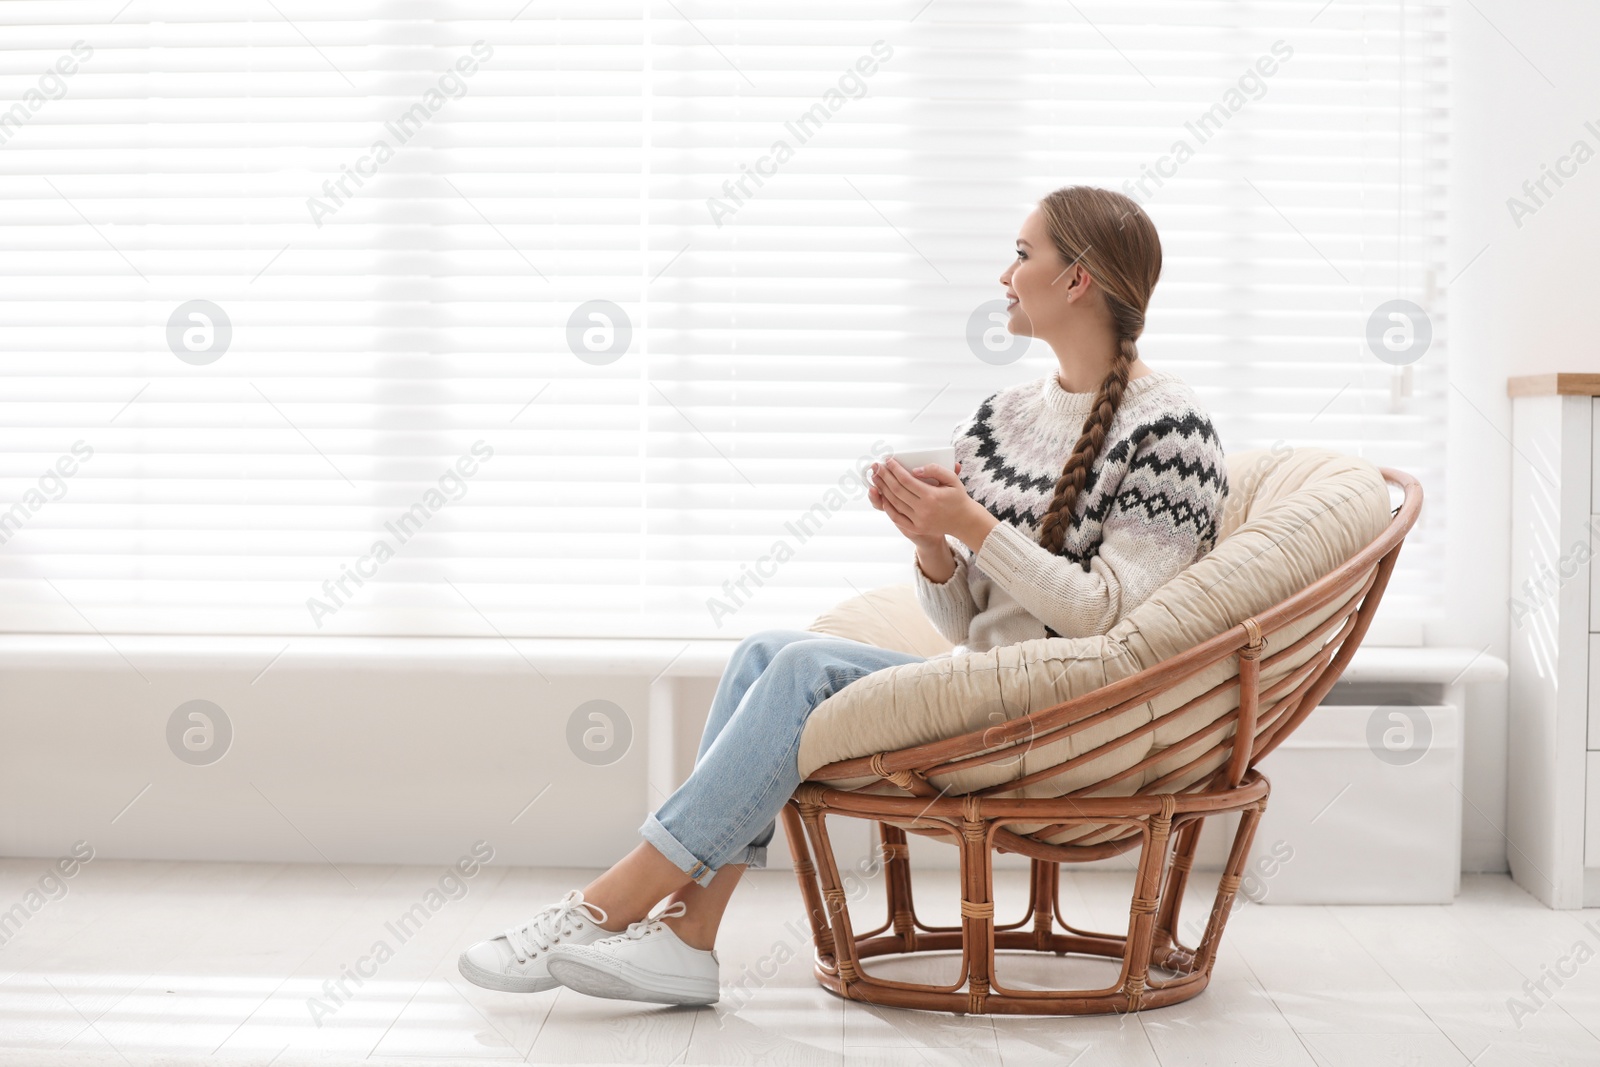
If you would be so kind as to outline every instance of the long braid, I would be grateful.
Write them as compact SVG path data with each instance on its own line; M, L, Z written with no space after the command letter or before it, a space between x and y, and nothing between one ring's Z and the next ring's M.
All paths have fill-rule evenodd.
M1160 275L1162 257L1159 239L1147 214L1136 202L1118 192L1086 186L1067 186L1049 194L1039 203L1060 261L1069 267L1080 263L1098 287L1118 342L1109 370L1097 392L1078 439L1055 484L1052 499L1041 522L1039 543L1054 555L1060 554L1075 520L1075 507L1105 442L1128 385L1131 365L1139 359L1136 342L1142 333L1150 295Z
M1052 500L1041 523L1040 544L1053 554L1060 554L1068 530L1072 524L1074 507L1085 485L1092 465L1100 453L1128 383L1130 366L1138 357L1133 337L1122 336L1109 373L1100 386L1079 438L1055 485Z

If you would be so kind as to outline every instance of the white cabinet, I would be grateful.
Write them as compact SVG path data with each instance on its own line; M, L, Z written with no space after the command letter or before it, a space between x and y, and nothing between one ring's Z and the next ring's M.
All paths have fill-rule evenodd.
M1600 374L1562 374L1510 379L1513 442L1507 829L1509 864L1517 882L1553 908L1600 907L1600 566L1594 561L1600 546Z
M1588 700L1587 748L1591 750L1600 749L1600 634L1591 633L1589 641L1588 684ZM1595 570L1600 573L1600 566L1596 566Z
M1586 842L1585 853L1585 864L1587 868L1600 868L1600 752L1588 752L1587 757Z
M1450 904L1460 890L1463 746L1460 708L1451 705L1322 704L1259 765L1274 787L1256 832L1242 890L1259 904ZM1374 747L1374 722L1386 740L1398 746L1381 753ZM1393 734L1383 734L1385 724L1393 724Z

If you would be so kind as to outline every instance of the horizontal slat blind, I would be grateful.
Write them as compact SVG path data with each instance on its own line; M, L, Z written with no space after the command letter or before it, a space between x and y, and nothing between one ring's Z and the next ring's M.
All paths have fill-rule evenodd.
M842 597L909 577L910 548L850 478L881 442L937 443L988 392L1050 372L1055 359L1041 343L1000 364L969 346L969 324L996 295L1019 222L1040 195L1073 181L1125 189L1145 204L1161 232L1167 261L1140 347L1149 363L1187 378L1213 412L1227 450L1318 443L1412 471L1427 483L1431 506L1396 572L1388 613L1427 614L1441 589L1445 339L1443 330L1444 10L1436 4L1043 3L567 3L52 3L0 5L0 267L6 278L0 334L0 539L0 630L58 632L726 637L806 623ZM1434 315L1426 354L1400 365L1377 358L1366 335L1375 308L1400 298Z

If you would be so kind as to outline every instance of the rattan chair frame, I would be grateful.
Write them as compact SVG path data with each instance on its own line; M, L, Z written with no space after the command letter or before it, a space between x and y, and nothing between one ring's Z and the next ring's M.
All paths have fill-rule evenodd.
M1403 494L1385 530L1360 552L1303 590L1203 643L1115 683L998 726L914 747L831 763L813 772L782 809L785 828L813 935L815 978L840 997L881 1005L969 1014L1089 1014L1136 1011L1187 1001L1205 989L1271 787L1256 765L1297 727L1335 684L1369 628L1406 536L1420 513L1423 489L1409 473L1381 467L1384 480ZM1238 660L1232 676L1159 719L1054 767L962 795L946 795L929 778L1017 756L1017 748L1063 738L1165 693L1184 680L1230 657ZM1107 779L1055 798L994 797L1059 773L1116 749L1190 707L1236 686L1239 706L1189 737ZM1060 866L1135 850L1139 855L1126 933L1097 932L1068 925L1060 901ZM829 815L877 822L888 917L874 929L856 934L826 822ZM954 840L960 853L960 925L929 925L914 908L907 828L884 821L908 822L911 832ZM996 979L996 950L1027 950L1121 960L1116 982L1093 990L1007 988ZM1179 911L1205 819L1233 812L1241 814L1200 943L1190 948L1177 939ZM963 954L955 982L943 985L892 980L865 972L863 959L956 950ZM1030 891L1027 909L1016 922L996 923L992 861L994 850L1030 856ZM1128 797L1083 796L1192 746L1201 752ZM1264 690L1259 684L1262 667L1300 651L1336 626L1338 630L1318 651ZM1111 829L1110 838L1090 845L1054 844L1039 839L1073 825ZM1340 607L1298 639L1266 655L1278 633L1337 601ZM841 789L828 783L866 776L898 786L906 797ZM1178 792L1161 789L1226 751L1230 758L1210 774ZM1048 823L1024 836L1008 825Z

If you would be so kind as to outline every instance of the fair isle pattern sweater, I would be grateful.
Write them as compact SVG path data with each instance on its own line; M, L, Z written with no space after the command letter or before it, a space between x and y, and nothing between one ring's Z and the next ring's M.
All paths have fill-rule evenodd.
M924 612L960 655L1042 637L1101 635L1126 613L1214 547L1227 487L1223 450L1213 426L1188 385L1171 373L1156 371L1131 380L1081 492L1060 554L1051 554L1038 543L1039 529L1067 457L1080 436L1095 394L1066 392L1052 369L1048 375L992 394L955 428L955 453L962 466L960 479L970 495L999 520L975 554L954 537L946 537L956 559L953 576L942 584L930 581L913 558L916 590Z

